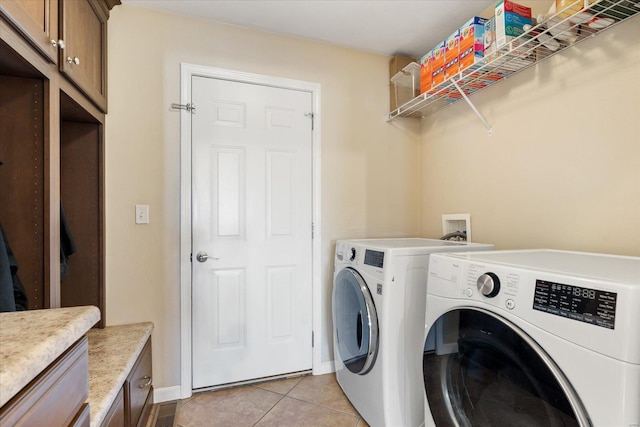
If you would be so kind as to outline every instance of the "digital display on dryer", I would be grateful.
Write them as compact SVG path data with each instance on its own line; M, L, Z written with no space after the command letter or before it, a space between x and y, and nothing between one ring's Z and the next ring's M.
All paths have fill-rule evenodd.
M533 309L610 329L614 329L616 309L617 293L540 280L536 280Z
M383 268L384 256L384 252L379 251L367 250L366 249L365 254L364 264L373 266L379 268Z

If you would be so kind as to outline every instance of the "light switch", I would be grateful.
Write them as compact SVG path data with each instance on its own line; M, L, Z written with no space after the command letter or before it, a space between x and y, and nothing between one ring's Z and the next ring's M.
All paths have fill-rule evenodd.
M149 205L136 205L135 208L135 223L138 224L148 224L149 222Z

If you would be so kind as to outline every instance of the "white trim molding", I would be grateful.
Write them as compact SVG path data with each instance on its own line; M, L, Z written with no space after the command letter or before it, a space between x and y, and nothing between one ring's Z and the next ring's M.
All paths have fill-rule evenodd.
M312 352L312 371L315 376L333 371L321 359L322 348L327 345L322 340L322 327L323 323L321 277L321 132L320 98L321 86L317 83L275 77L185 63L181 63L181 89L180 104L191 104L191 83L194 76L207 77L305 91L312 93L314 128L312 135L312 181L313 200L312 215L314 234L312 246L312 328L314 332L314 346ZM179 398L189 398L192 394L192 338L191 287L192 283L191 270L191 251L192 247L191 230L191 171L191 111L181 110L180 117L181 188L180 213L180 263L181 327L181 385L157 392L158 399L175 395L175 389L179 387Z
M177 400L181 399L181 386L170 386L172 387L154 388L153 393L153 404L159 403Z

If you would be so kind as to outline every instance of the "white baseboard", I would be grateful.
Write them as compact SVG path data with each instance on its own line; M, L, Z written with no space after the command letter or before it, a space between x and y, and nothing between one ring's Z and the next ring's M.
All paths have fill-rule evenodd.
M333 361L329 361L327 362L323 362L319 368L313 370L313 375L322 375L331 373L335 372L335 365Z
M181 392L181 386L177 385L179 386L175 386L160 388L154 388L154 403L160 403L169 401L178 400L182 399ZM329 361L327 362L323 362L319 368L313 370L312 375L322 375L331 373L335 372L335 366L333 361Z
M154 388L154 393L153 395L154 403L159 403L181 399L181 386L171 386L173 387Z

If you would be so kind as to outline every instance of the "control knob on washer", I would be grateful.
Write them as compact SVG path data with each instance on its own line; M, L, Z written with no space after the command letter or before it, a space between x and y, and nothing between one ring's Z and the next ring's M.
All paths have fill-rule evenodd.
M353 246L350 250L350 254L349 259L350 261L354 261L356 257L356 250Z
M492 298L499 294L500 288L500 281L497 275L490 272L488 272L481 275L477 280L477 287L480 293L488 298Z

